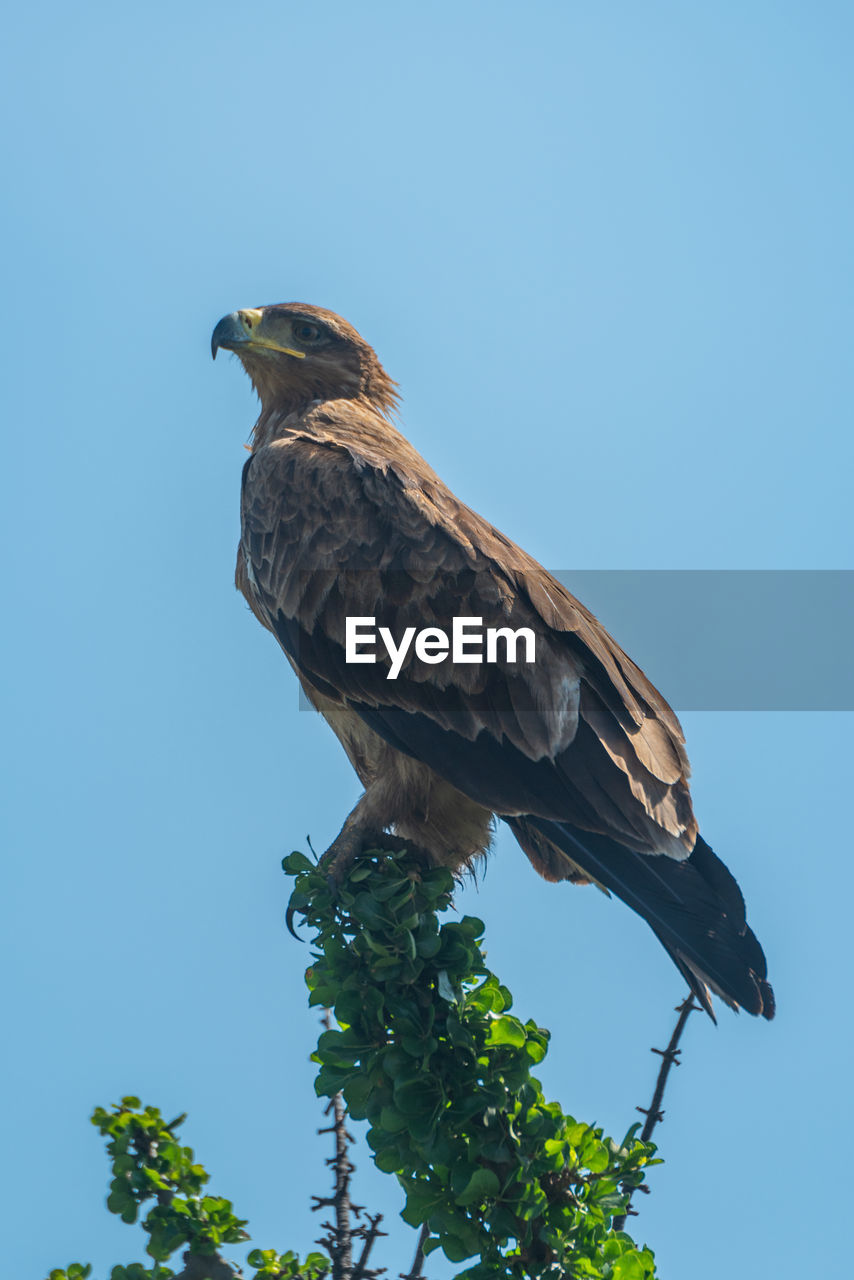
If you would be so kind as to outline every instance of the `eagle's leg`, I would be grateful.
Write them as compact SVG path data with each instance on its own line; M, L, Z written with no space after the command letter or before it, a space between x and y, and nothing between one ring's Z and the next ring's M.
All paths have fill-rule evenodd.
M350 813L338 835L322 856L319 864L325 871L331 883L336 887L342 883L353 864L363 851L374 848L395 853L406 851L423 857L426 862L433 862L429 854L402 837L388 834L381 821L371 814L369 794L365 794Z
M383 832L374 825L355 819L355 809L348 817L338 835L320 859L320 865L326 872L332 883L337 886L343 881L355 861L364 850L381 844L383 840Z

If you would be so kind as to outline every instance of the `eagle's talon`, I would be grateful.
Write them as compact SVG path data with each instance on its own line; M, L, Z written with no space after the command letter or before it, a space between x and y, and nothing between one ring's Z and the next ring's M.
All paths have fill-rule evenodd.
M289 933L298 941L303 942L303 941L296 932L293 923L296 909L289 905L286 911L286 926Z
M337 891L354 864L362 853L375 846L383 836L373 828L367 828L354 823L351 826L349 818L338 835L319 860L318 867L325 872L330 889L337 897Z

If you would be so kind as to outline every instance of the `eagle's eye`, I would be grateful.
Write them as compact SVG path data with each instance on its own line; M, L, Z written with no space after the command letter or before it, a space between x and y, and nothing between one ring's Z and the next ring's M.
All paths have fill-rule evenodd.
M321 327L313 323L303 320L295 320L293 323L293 333L296 338L303 342L316 342L321 336L322 332Z

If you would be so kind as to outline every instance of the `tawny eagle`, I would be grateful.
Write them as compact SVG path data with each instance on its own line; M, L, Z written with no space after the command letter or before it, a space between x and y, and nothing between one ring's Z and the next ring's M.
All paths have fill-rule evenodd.
M337 734L365 789L327 855L334 875L387 832L455 870L471 865L490 845L495 814L507 822L530 861L547 880L593 881L618 896L647 921L709 1013L711 989L730 1005L772 1018L775 1003L762 948L746 923L743 897L733 876L699 834L691 803L683 733L670 706L586 608L532 558L455 496L393 425L397 389L366 341L340 316L319 307L293 303L235 311L216 324L211 347L236 351L259 396L262 407L243 474L237 584L259 621L276 636L311 702ZM348 648L348 619L372 619L400 647L410 627L435 643L410 646L395 678L387 651ZM498 637L492 662L453 659L440 645L456 618L476 619ZM509 632L535 635L534 661L519 642L511 652Z

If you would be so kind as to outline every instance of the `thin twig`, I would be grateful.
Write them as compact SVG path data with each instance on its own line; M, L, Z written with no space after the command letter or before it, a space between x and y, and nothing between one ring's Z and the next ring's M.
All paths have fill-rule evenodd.
M423 1276L423 1270L425 1259L424 1250L424 1246L430 1234L430 1227L425 1223L421 1229L417 1246L411 1269L407 1274L400 1273L400 1280L420 1280Z
M383 1218L383 1214L367 1215L369 1226L360 1228L356 1234L362 1235L364 1243L360 1256L353 1270L351 1280L371 1280L384 1272L386 1268L367 1270L367 1264L376 1239L387 1234L378 1228Z
M640 1137L642 1142L650 1142L656 1125L663 1120L664 1113L662 1107L664 1092L671 1067L680 1063L679 1043L690 1014L701 1007L695 1003L693 993L689 993L688 997L677 1008L679 1016L668 1046L663 1050L652 1048L651 1052L659 1055L662 1059L650 1108L636 1107L638 1111L646 1117ZM613 1223L613 1230L623 1230L629 1214L635 1215L636 1211L630 1207L634 1188L629 1192L629 1199L624 1213L615 1217Z

